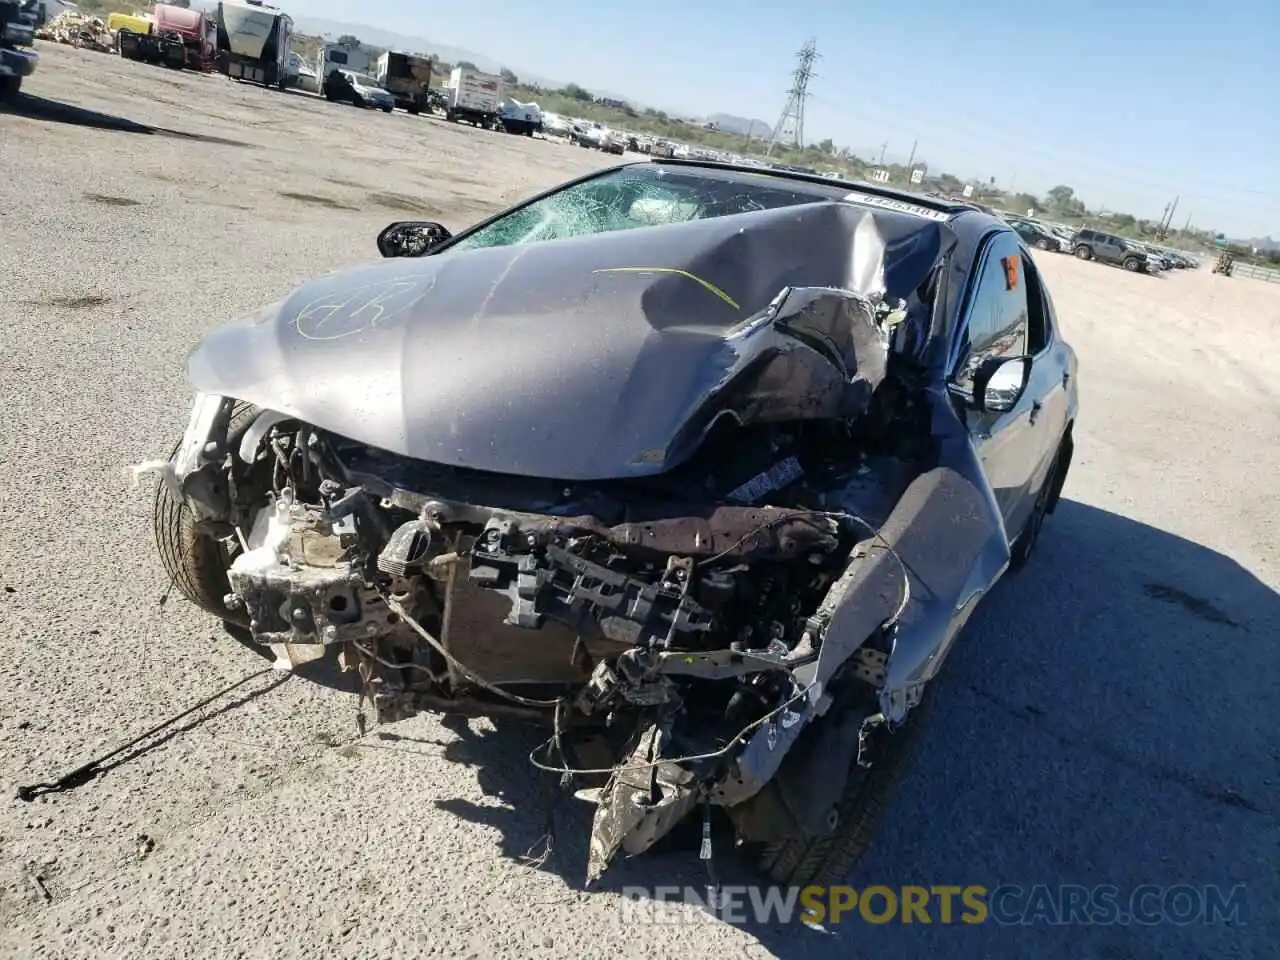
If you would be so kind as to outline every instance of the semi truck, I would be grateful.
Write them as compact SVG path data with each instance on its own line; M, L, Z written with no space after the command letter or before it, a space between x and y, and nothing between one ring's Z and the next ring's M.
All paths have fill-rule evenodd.
M291 48L294 24L292 18L283 11L260 0L221 0L217 6L216 21L218 70L231 78L255 83L284 90L288 86Z
M35 33L44 23L44 8L35 0L0 0L0 99L16 96L20 89L23 79L35 71L39 58L33 49Z
M445 91L446 99L446 117L450 122L465 121L477 126L492 129L498 126L503 96L503 81L501 76L463 67L454 67Z
M377 61L374 76L381 86L393 95L396 105L410 113L416 115L427 109L428 91L432 74L433 58L387 50Z

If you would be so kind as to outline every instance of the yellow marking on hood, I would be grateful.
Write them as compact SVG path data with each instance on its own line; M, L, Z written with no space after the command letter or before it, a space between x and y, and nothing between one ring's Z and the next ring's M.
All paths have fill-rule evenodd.
M614 268L602 268L591 271L595 273L648 273L678 275L694 281L736 310L740 309L739 304L720 288L706 280L690 272L676 268L662 267L616 267Z

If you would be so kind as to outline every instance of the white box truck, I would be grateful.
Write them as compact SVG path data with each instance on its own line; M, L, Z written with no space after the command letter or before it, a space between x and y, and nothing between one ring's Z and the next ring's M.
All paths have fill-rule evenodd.
M498 124L504 92L503 80L500 76L462 67L454 67L445 91L446 101L446 117L450 122L464 121L493 130Z

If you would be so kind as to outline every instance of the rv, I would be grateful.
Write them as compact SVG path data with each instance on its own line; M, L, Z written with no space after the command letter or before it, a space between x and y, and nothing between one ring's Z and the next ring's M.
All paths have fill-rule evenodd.
M322 89L325 78L335 70L341 69L360 74L370 73L373 64L368 54L361 48L329 43L318 53L315 70L317 89Z
M432 72L433 62L431 58L387 50L377 61L374 77L382 87L394 96L396 105L415 115L427 108L427 96Z
M293 22L292 18L281 10L260 0L222 0L218 3L216 16L218 63L218 70L230 77L284 90L288 84Z

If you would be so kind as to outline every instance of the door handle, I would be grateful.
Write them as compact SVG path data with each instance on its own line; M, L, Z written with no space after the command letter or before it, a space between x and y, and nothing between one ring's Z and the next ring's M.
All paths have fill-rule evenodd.
M1064 388L1068 385L1071 378L1071 375L1069 371L1064 370L1062 374L1062 384Z
M1042 409L1042 402L1036 401L1031 404L1029 419L1029 423L1034 425Z

